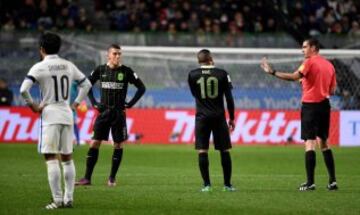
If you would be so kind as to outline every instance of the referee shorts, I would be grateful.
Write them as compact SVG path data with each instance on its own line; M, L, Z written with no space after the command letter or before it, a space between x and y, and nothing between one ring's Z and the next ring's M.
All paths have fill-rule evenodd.
M317 136L323 140L327 140L329 134L330 120L330 111L331 109L329 100L326 99L321 102L317 103L302 103L301 112L301 138L306 141L307 139L314 140Z
M126 120L126 115L124 110L118 109L106 109L106 110L100 113L99 114L96 119L94 124L93 131L93 135L92 139L97 140L108 140L110 131L111 130L112 137L114 142L116 143L120 143L128 139Z
M211 132L213 134L213 138L215 149L223 151L232 148L231 143L228 125L224 116L219 117L196 117L195 126L195 147L197 150L204 149L209 149L209 144Z

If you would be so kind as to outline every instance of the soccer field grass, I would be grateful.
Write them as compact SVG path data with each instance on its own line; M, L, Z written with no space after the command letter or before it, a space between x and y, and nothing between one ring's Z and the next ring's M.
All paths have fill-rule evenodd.
M219 154L212 149L210 151L210 172L214 191L210 193L199 193L202 184L197 164L197 156L193 146L185 145L126 145L122 164L117 177L118 186L111 188L107 187L106 183L110 168L112 150L111 146L105 145L101 148L98 164L95 169L93 177L93 185L88 187L77 187L75 191L75 201L73 209L59 209L51 214L152 214L160 215L177 214L181 215L194 214L219 214L223 215L232 214L322 214L360 214L360 148L335 148L334 152L339 186L340 190L336 192L330 192L325 189L327 182L327 174L321 153L317 152L316 184L318 190L311 192L297 192L297 187L305 178L303 149L299 146L237 146L232 150L233 170L233 184L239 190L231 193L222 191L222 173ZM0 144L0 214L50 214L42 207L51 200L45 165L43 157L36 153L36 145L18 144ZM75 147L74 155L78 178L84 175L85 159L88 146Z

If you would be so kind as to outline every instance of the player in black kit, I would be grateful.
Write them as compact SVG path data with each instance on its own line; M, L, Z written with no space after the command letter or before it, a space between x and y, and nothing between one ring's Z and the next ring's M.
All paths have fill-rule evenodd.
M138 101L145 92L145 87L143 83L132 69L126 66L121 64L121 50L120 46L113 44L108 48L108 60L107 64L98 66L90 75L89 79L93 85L99 80L100 84L101 102L96 101L91 90L89 92L89 97L93 105L99 112L99 113L94 124L92 141L87 156L85 177L76 182L76 185L91 185L91 179L92 173L98 159L99 149L102 141L108 140L110 129L112 134L113 140L114 150L112 158L112 165L110 175L108 181L108 186L115 186L116 182L115 177L121 162L124 142L127 138L126 116L125 109L130 108ZM133 98L129 102L125 102L129 83L135 85L137 90Z
M203 192L207 192L212 191L209 174L209 167L208 154L210 134L212 133L214 142L215 149L220 151L222 168L223 168L224 180L224 191L235 191L235 189L231 183L231 178L232 166L230 154L231 144L229 130L232 132L235 126L234 121L234 101L231 91L232 87L231 80L227 72L214 66L214 62L209 50L204 49L198 52L197 56L200 68L191 71L188 77L188 81L192 95L195 97L196 103L195 132L195 147L198 152L198 161L201 174L204 183L204 187L200 190ZM227 125L225 116L224 99L224 94L225 96L230 120Z

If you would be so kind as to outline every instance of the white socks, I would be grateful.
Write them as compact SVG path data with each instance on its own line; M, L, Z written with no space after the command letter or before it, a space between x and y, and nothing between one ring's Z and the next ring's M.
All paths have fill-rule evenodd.
M65 204L71 201L73 201L73 197L75 180L75 174L76 176L75 170L75 166L73 160L69 160L71 161L62 162L63 171L64 177L65 190L64 197L64 202Z
M61 173L60 169L59 162L58 160L48 160L50 161L46 161L47 166L48 178L49 183L52 195L54 202L59 203L61 203L63 200L63 196L61 186Z
M49 183L53 199L55 203L63 203L61 202L67 203L71 201L73 201L73 197L75 180L75 168L73 160L62 162L64 180L65 188L64 197L62 192L61 183L61 171L58 160L48 160L50 161L46 161L47 166L48 178Z

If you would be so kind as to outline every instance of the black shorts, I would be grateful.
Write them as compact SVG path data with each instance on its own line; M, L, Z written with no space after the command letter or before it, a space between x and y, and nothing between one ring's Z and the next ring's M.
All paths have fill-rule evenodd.
M119 143L125 141L128 137L127 132L126 119L126 115L124 110L116 109L106 109L106 110L98 115L94 124L93 131L93 138L91 139L98 140L108 140L109 136L110 128L111 130L112 138L115 143Z
M195 139L196 137L195 146L196 150L203 149L209 149L209 142L211 131L213 135L214 146L216 150L226 150L232 148L231 144L229 130L225 117L221 116L222 117L196 117L195 124Z
M317 103L302 103L301 112L301 138L306 141L307 139L314 140L317 136L323 140L327 140L329 134L330 118L330 103L328 99L325 99L324 101Z

